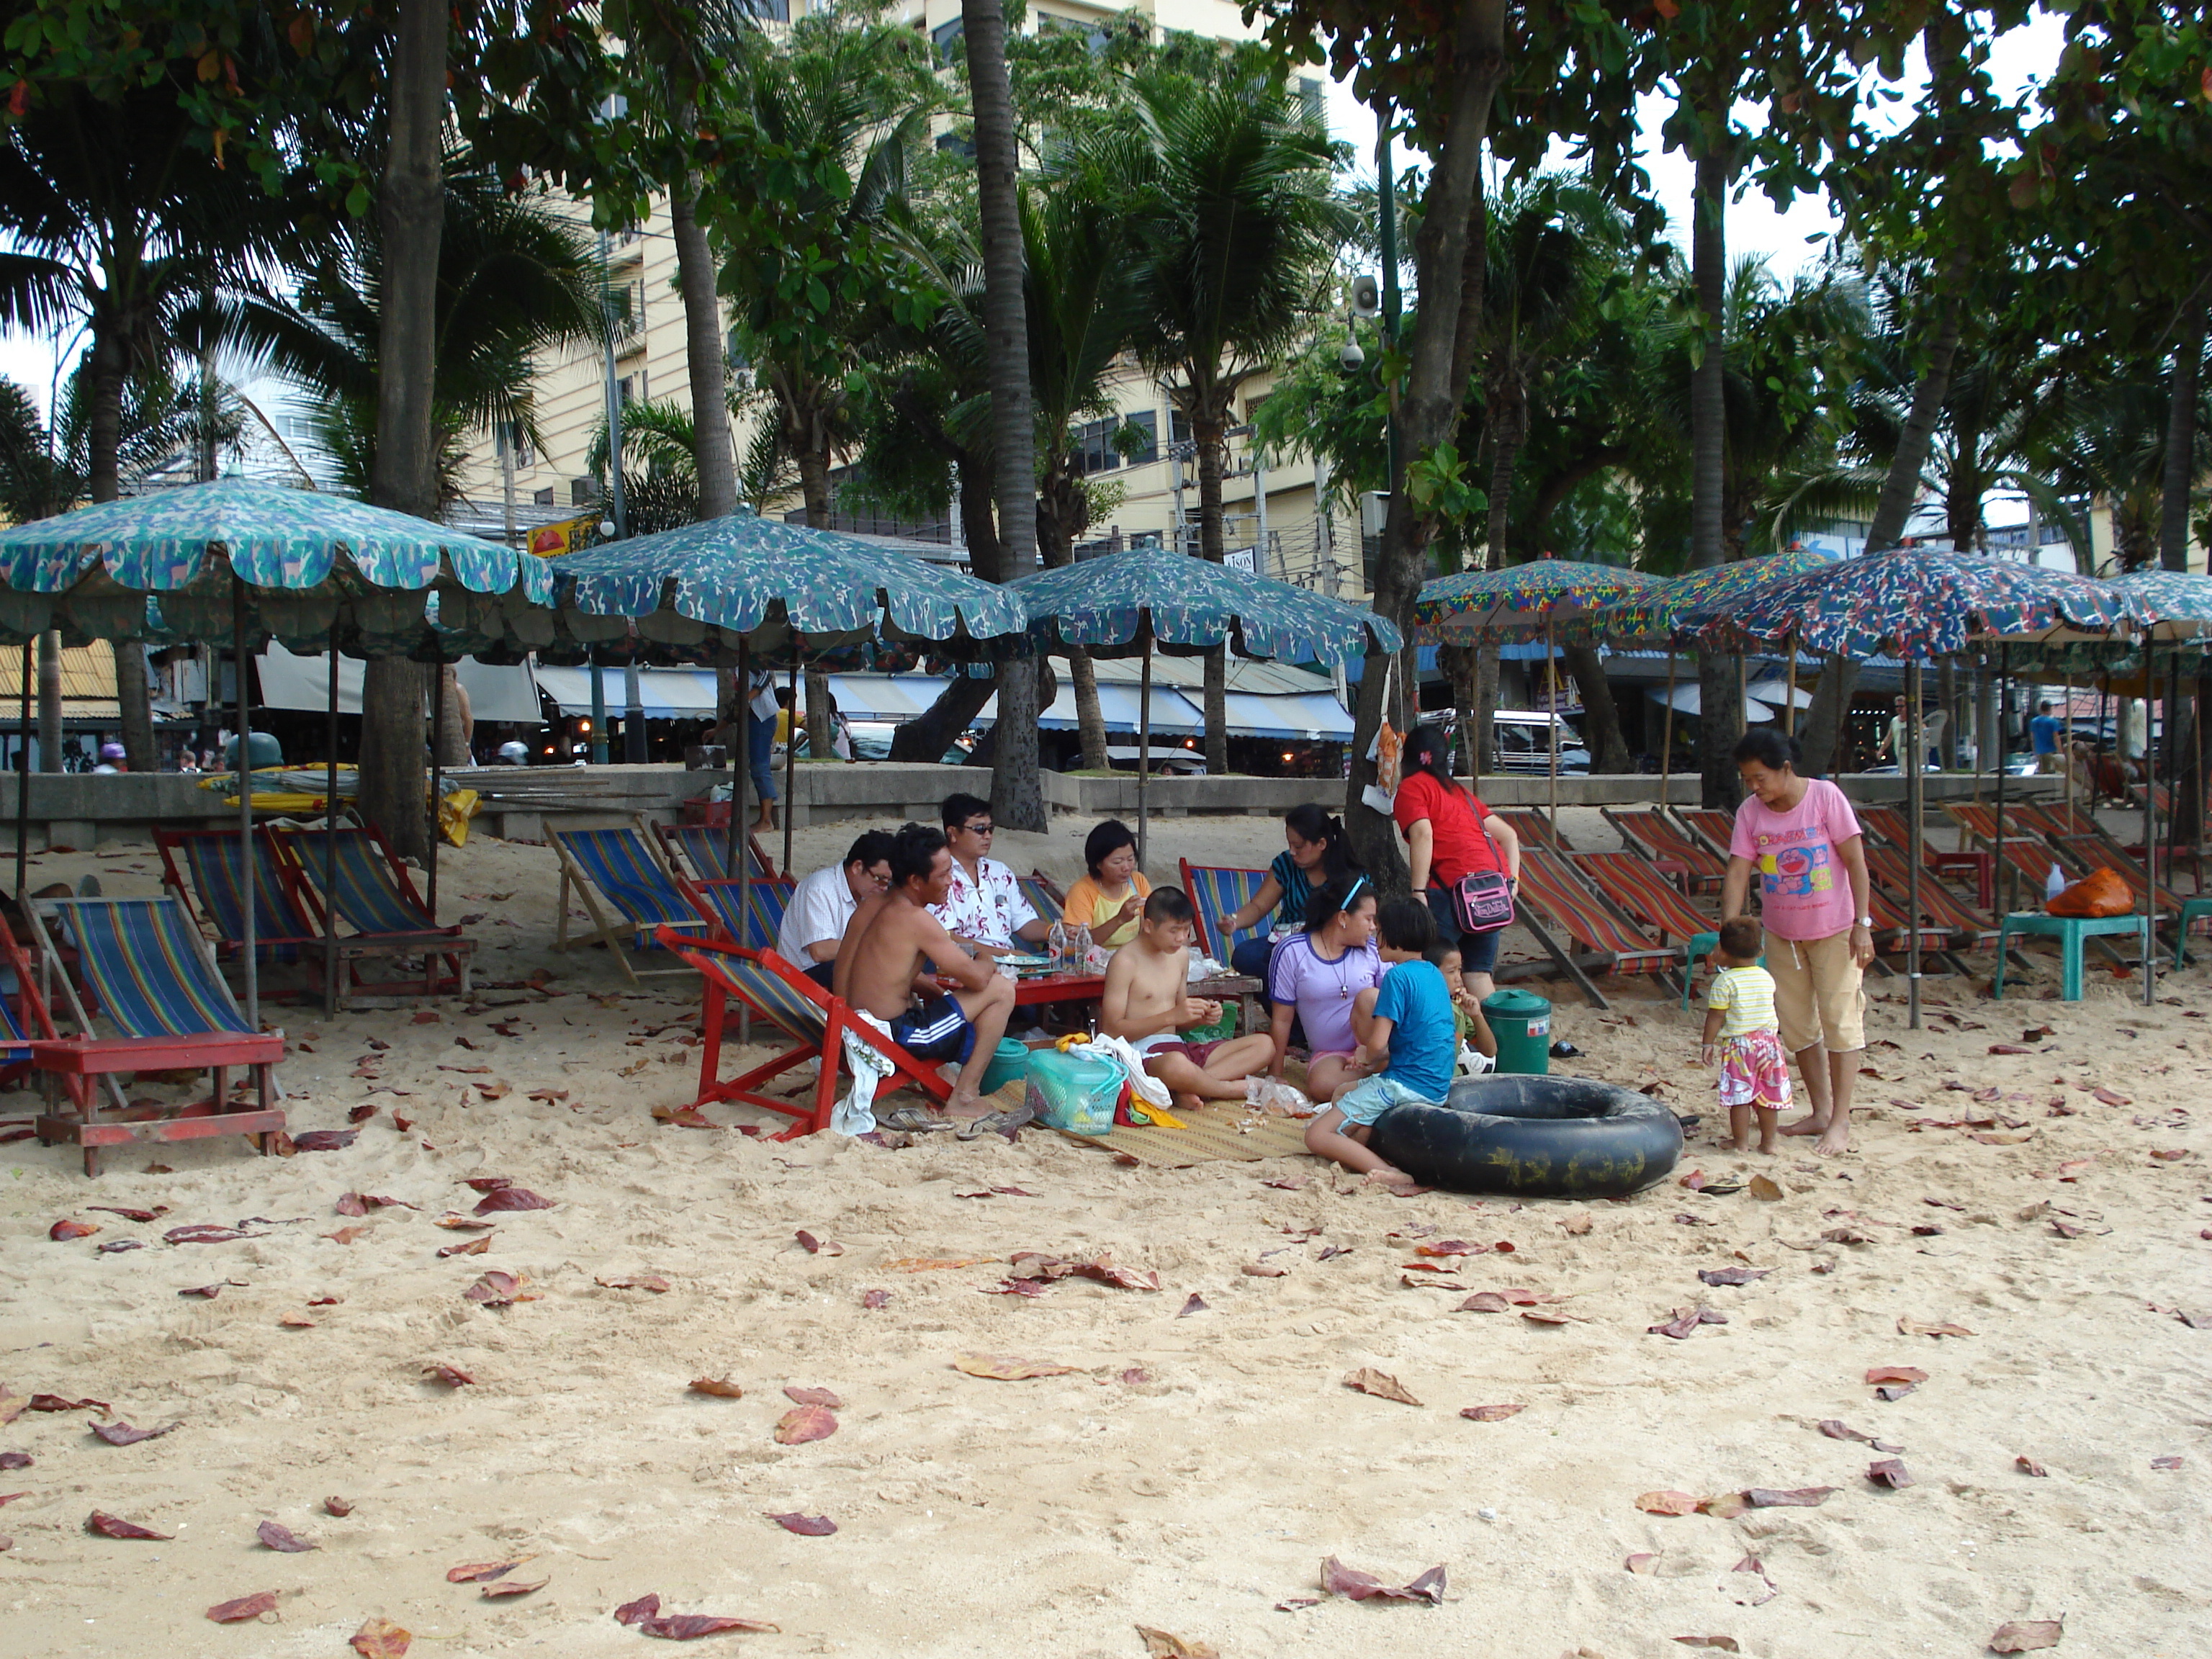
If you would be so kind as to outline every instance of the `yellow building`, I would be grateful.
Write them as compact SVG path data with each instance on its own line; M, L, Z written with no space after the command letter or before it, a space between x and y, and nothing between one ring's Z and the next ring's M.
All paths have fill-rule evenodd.
M609 368L604 351L592 346L549 355L538 363L533 389L543 451L516 453L511 472L490 434L477 434L464 478L472 528L492 535L510 517L522 538L538 527L603 511L586 456L605 412ZM1317 514L1316 463L1303 455L1273 456L1260 468L1245 431L1232 436L1224 541L1234 562L1352 600L1363 595L1359 529L1341 509ZM1175 537L1180 522L1194 552L1198 497L1194 465L1162 387L1129 363L1117 377L1117 414L1085 429L1086 452L1097 475L1121 489L1122 500L1088 535L1099 546ZM629 319L617 345L611 375L621 400L672 399L688 410L690 390L682 307L665 212L659 208L638 230L608 239L611 281L627 289ZM1029 8L1024 28L1085 28L1110 19L1145 15L1155 28L1229 39L1251 39L1237 0L1143 0L1126 7L1053 0ZM958 0L908 0L902 20L944 48L959 32ZM958 535L957 514L941 524L919 526L840 517L837 527L892 532L951 544ZM1158 441L1127 461L1109 442L1113 429L1127 420L1151 428ZM1267 392L1267 376L1249 381L1236 411L1241 422ZM1322 84L1309 76L1297 89L1317 102ZM742 428L732 435L741 453L749 434ZM799 511L795 495L776 510Z

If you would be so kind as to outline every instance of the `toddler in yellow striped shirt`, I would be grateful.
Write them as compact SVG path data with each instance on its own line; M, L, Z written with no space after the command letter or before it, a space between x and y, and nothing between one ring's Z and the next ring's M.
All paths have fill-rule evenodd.
M1740 915L1723 924L1714 959L1718 967L1708 995L1700 1059L1704 1065L1719 1064L1719 1099L1729 1112L1733 1150L1752 1151L1752 1125L1755 1112L1758 1128L1757 1151L1769 1155L1778 1152L1778 1116L1792 1103L1788 1060L1778 1037L1774 978L1758 963L1763 952L1763 930L1756 919Z

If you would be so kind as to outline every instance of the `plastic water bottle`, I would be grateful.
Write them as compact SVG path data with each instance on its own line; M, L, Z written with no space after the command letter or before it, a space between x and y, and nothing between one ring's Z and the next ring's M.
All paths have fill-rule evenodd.
M1086 924L1079 924L1076 927L1073 941L1075 972L1086 971L1093 946L1091 931Z
M2046 904L2063 892L2068 884L2055 861L2048 872L2045 886Z
M1056 921L1050 926L1048 935L1048 946L1054 972L1059 972L1066 970L1068 942L1066 930L1062 923Z

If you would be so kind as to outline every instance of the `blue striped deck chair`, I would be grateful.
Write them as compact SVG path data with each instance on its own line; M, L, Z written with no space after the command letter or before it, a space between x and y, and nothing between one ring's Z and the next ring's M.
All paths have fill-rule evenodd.
M1266 939L1273 926L1273 915L1264 916L1251 927L1228 937L1222 932L1222 922L1256 896L1267 876L1267 871L1234 867L1194 866L1186 860L1179 861L1182 884L1199 920L1199 940L1205 953L1227 968L1236 945L1249 939Z
M686 868L694 880L734 878L734 872L727 866L727 828L696 824L664 825L656 822L652 825L672 868ZM781 878L773 862L756 835L749 830L744 837L752 856L752 875L767 879L790 879L787 872Z
M1018 886L1037 915L1048 923L1060 921L1065 915L1066 897L1054 884L1040 872L1033 872L1030 875L1018 878Z
M723 1101L738 1101L795 1120L776 1139L789 1139L829 1128L838 1094L843 1036L848 1030L883 1054L894 1069L878 1093L909 1084L941 1103L949 1099L951 1088L933 1064L917 1059L866 1022L856 1018L852 1007L770 951L755 951L717 940L696 940L663 929L659 941L699 970L705 985L700 1087L693 1109ZM728 1082L717 1079L727 1004L731 1000L793 1040L792 1048ZM817 1055L821 1061L809 1101L762 1093L762 1086Z
M228 952L240 949L245 936L245 869L237 834L231 831L156 830L155 837L165 869L165 884L181 902L188 893L198 901L198 910ZM252 836L255 940L259 960L297 961L302 944L317 941L321 930L303 904L268 832L258 830Z
M640 970L620 946L628 944L641 948L653 945L656 930L665 929L684 935L705 936L711 926L679 879L654 855L647 836L635 824L623 828L580 830L546 829L561 868L556 949L568 951L568 897L572 885L582 898L598 931L578 944L605 943L626 975L634 982L644 973L689 973L690 967ZM603 897L619 919L611 921L599 904Z
M79 1117L41 1116L36 1125L42 1144L64 1139L82 1147L87 1175L96 1174L99 1149L103 1146L242 1133L254 1137L264 1155L284 1127L284 1114L271 1106L272 1066L283 1057L283 1035L250 1027L217 969L211 949L180 899L164 898L61 898L35 901L27 917L51 972L58 977L81 1036L31 1042L33 1066L76 1084ZM90 1079L118 1073L205 1068L214 1074L211 1100L168 1116L137 1121L100 1121L94 1117ZM85 997L70 982L46 923L53 917L76 950L76 968ZM226 1081L231 1067L244 1067L251 1075L257 1104L251 1109L233 1109ZM120 1035L105 1036L95 1029L94 1017Z
M717 938L732 940L758 951L774 948L787 908L796 885L794 882L756 878L746 883L746 915L742 931L738 925L738 883L733 879L710 878L687 882L686 888L698 896L698 911L712 924Z
M337 1002L342 1009L353 994L428 996L452 991L468 993L471 962L478 945L457 926L436 927L407 872L379 831L366 828L336 830L308 830L268 832L310 907L319 933L326 905L354 932L335 940L344 970ZM419 978L370 983L361 979L358 962L364 957L420 957L423 970ZM326 879L334 876L334 884L325 894Z

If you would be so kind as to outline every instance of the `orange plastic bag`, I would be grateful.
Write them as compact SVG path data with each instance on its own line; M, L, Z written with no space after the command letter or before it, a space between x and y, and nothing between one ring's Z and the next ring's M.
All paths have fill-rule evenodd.
M2099 918L2131 914L2135 908L2133 896L2122 878L2112 870L2100 866L2049 900L2045 908L2051 915L2070 917Z

